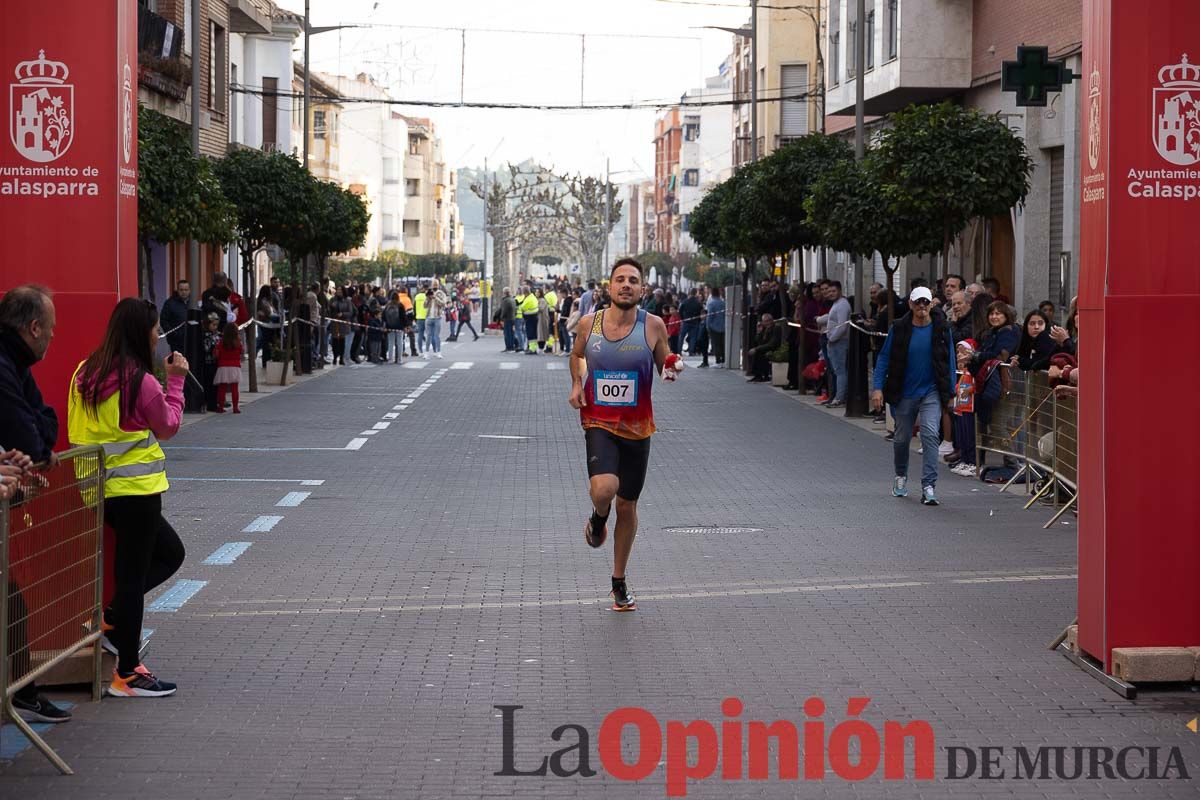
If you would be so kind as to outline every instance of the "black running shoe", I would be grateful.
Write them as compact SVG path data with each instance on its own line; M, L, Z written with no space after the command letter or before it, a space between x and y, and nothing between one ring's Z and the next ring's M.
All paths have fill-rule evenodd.
M594 521L598 519L594 513L586 523L584 533L587 544L593 548L598 548L602 546L606 540L607 536L607 526L606 521L599 526L599 532L595 531Z
M12 700L13 706L21 717L27 722L44 723L61 723L69 721L72 717L71 713L54 705L42 695L38 694L31 698L26 698L19 696L14 696Z
M622 580L613 582L613 587L611 593L613 599L612 610L619 612L637 611L636 601L632 593L628 588L626 581Z
M177 689L176 684L160 680L141 664L128 676L121 676L119 672L114 672L112 680L107 689L107 695L117 697L162 697L174 694Z

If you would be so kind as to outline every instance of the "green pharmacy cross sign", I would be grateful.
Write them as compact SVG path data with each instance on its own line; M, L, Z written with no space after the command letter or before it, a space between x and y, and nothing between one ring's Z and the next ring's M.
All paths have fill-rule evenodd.
M1048 93L1062 91L1063 86L1078 77L1062 60L1049 60L1047 46L1030 46L1020 45L1017 50L1017 61L1003 61L1001 76L1003 91L1016 93L1016 106L1046 106Z

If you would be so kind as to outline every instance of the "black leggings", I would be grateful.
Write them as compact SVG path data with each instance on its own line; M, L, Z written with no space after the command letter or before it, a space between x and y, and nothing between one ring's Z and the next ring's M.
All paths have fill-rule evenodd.
M106 618L115 628L108 635L119 651L118 670L124 673L132 672L140 663L139 649L144 610L144 595L170 578L181 566L185 556L184 547L178 535L162 515L162 495L155 494L109 498L105 500L105 522L113 527L116 535L115 560L115 595Z

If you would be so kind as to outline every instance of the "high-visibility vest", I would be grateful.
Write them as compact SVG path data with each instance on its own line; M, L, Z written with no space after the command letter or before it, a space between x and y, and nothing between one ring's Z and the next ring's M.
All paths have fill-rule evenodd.
M105 497L148 495L163 493L168 490L165 455L152 431L147 429L131 432L120 429L121 390L99 403L94 416L84 403L76 382L82 361L71 379L68 401L68 436L72 445L99 445L104 449L106 473L104 488ZM154 374L148 374L143 380L155 380Z
M536 316L538 309L538 299L535 294L529 292L526 296L522 304L522 310L525 316Z
M524 296L519 296L514 299L515 313L515 317L519 319L523 318L524 312Z
M425 320L427 316L426 307L427 296L424 292L420 292L413 298L416 320Z
M557 313L558 309L558 298L556 292L552 291L548 291L544 297L552 313Z

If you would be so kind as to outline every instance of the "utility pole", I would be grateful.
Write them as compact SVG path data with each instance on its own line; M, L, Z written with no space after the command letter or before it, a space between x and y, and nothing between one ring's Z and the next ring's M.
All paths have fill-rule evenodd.
M201 106L200 101L201 79L201 0L190 0L191 10L191 70L192 74L191 97L191 135L192 155L197 158L200 154L200 120ZM193 239L190 243L189 279L193 289L192 302L198 309L200 294L202 290L200 264L200 249L199 242Z
M484 206L483 235L483 265L481 274L484 292L481 303L482 319L481 327L485 327L490 321L490 299L494 293L494 282L489 274L488 242L489 216L490 210L488 161L486 156L484 162L483 194Z
M303 61L303 154L302 163L306 171L309 169L310 123L310 47L309 43L311 26L310 21L310 0L305 0L304 15Z
M854 43L855 51L855 159L861 162L865 155L864 104L865 102L865 56L866 46L864 33L865 7L865 0L857 0ZM861 310L865 310L864 299L866 295L865 267L862 262L862 254L854 254L856 298Z
M602 276L608 268L609 262L609 221L611 212L610 209L610 159L606 157L605 197L604 198L604 216L602 230L604 237L603 260L601 267L600 273Z
M758 147L757 84L758 69L757 62L757 20L758 0L751 0L751 9L752 13L750 31L751 64L750 89L751 139L751 161L757 161L760 155Z

